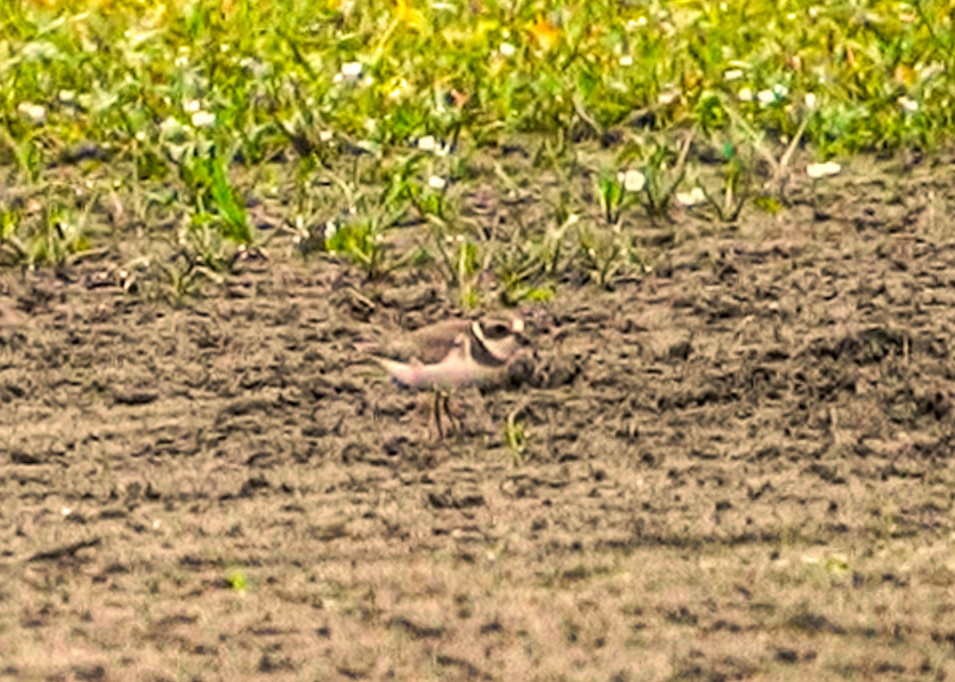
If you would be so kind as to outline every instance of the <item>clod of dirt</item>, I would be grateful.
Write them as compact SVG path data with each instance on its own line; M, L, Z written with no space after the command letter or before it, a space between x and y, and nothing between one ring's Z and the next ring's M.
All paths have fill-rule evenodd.
M581 373L581 364L579 358L567 356L553 356L541 360L526 379L527 383L532 387L550 389L571 385Z
M129 405L133 406L150 404L158 399L159 393L155 391L134 389L115 389L113 395L114 403L118 405Z
M442 493L429 492L427 497L431 506L437 509L463 509L482 506L486 504L485 499L482 495L475 493L466 494L458 496L450 488Z

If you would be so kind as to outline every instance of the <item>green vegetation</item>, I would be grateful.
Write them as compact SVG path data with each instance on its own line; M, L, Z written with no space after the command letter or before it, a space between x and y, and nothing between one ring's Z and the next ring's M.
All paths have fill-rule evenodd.
M0 263L10 266L62 265L85 250L125 243L141 274L152 272L179 296L192 290L196 271L206 280L228 272L243 249L260 247L286 232L302 254L345 259L373 280L404 267L433 268L468 308L493 291L509 303L550 297L561 282L591 280L605 287L648 266L644 245L631 226L665 229L675 210L691 209L724 224L736 222L744 208L781 211L796 149L812 161L904 146L932 149L947 141L955 127L955 2L639 2L481 2L386 0L144 2L13 0L0 21L0 163L10 189L0 196ZM270 220L256 219L250 208L265 206Z

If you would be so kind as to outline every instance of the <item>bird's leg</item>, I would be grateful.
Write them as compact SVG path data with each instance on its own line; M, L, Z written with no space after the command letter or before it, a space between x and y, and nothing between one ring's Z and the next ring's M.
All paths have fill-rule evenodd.
M442 398L444 395L443 391L439 389L435 389L433 408L433 414L436 425L439 440L443 440L444 436L444 432L441 419L441 410Z
M456 425L455 422L455 418L451 410L450 403L450 393L442 393L442 405L445 413L446 413L449 422L454 429L459 432L462 431L460 419Z

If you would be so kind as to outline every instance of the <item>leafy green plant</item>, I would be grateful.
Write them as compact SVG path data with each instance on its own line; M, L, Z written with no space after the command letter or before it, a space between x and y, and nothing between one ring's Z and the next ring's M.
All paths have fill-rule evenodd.
M431 175L425 183L408 183L408 192L411 202L422 217L431 220L436 220L443 224L448 222L447 204L447 181L441 175Z
M578 262L594 283L604 288L612 288L618 279L633 268L637 260L626 237L616 232L591 226L581 226L578 230Z
M460 305L467 310L479 307L481 300L481 293L478 287L478 280L481 274L489 268L490 258L477 242L463 235L449 235L439 228L432 231L434 249L438 255L437 262L440 270L451 287L456 288Z
M18 211L3 211L0 215L0 265L23 265L31 267L50 266L59 267L64 265L72 258L91 249L89 235L81 216L59 204L44 205L39 216L27 223Z
M713 210L720 221L726 223L733 223L737 221L746 202L752 197L755 165L751 148L747 150L748 154L744 157L739 148L728 140L720 149L723 162L719 188L715 191L709 188L706 182L698 179L696 185L702 192L706 200L706 204Z
M547 224L540 234L533 234L523 230L508 241L507 245L498 252L496 272L502 285L502 296L506 305L515 305L524 302L547 302L555 296L554 281L564 268L571 249L568 236L581 217L570 211L566 204L566 196L562 194L561 199L555 209L555 219Z
M953 36L947 3L916 2L886 11L858 3L754 2L741 6L587 2L459 4L398 2L264 3L174 3L155 13L120 4L103 13L86 0L51 7L44 2L12 3L0 23L4 31L4 68L0 69L0 161L13 169L10 182L42 186L60 173L120 182L140 198L175 187L183 196L169 208L196 225L199 252L216 250L206 231L217 231L227 243L250 246L259 238L246 212L246 195L265 191L256 180L270 166L319 171L349 184L355 200L283 216L302 241L319 247L321 227L331 220L342 226L344 246L362 268L378 276L398 263L423 261L433 245L400 255L376 246L404 210L448 234L465 234L458 203L489 176L483 154L499 167L521 158L504 193L533 196L539 183L580 180L580 168L606 168L596 179L603 225L618 228L631 205L641 204L652 222L666 218L685 181L692 134L732 142L719 177L692 178L706 189L706 205L721 221L734 221L749 198L776 211L783 209L795 150L808 145L818 159L865 150L937 148L955 133ZM482 257L507 276L508 297L519 298L549 290L558 269L550 252L556 243L563 259L568 241L530 230L526 249L477 238ZM5 261L30 262L27 235L52 234L27 217L3 243ZM58 261L55 236L32 262ZM137 239L158 224L136 215ZM309 185L302 194L330 194L325 185ZM639 190L623 176L628 171L644 178ZM770 177L759 187L767 163ZM161 225L179 224L178 214Z
M327 221L324 231L324 248L328 253L345 257L348 261L362 269L369 280L379 279L391 271L419 258L419 251L394 255L395 248L387 241L387 234L405 216L407 199L400 181L391 182L378 192L363 190L357 182L349 182L341 178L332 176L332 184L337 187L345 203L342 219Z
M765 186L771 195L777 197L779 201L786 203L786 190L790 175L791 162L807 128L816 115L814 97L808 99L803 116L788 144L779 155L774 152L772 146L767 143L765 133L755 130L735 108L724 102L724 107L731 120L730 130L735 140L726 142L724 155L730 159L730 170L727 176L727 182L737 185L742 178L748 192L755 161L754 157L757 153L772 171ZM737 150L742 147L748 151L746 159L738 159Z
M182 177L189 188L195 212L194 220L199 223L213 227L225 238L237 244L250 245L253 240L252 230L247 216L244 204L240 202L228 177L225 161L221 156L212 155L186 155L181 161L180 165Z
M369 280L379 279L389 270L387 259L387 246L384 240L383 227L378 221L368 218L358 218L325 233L325 249L331 254L340 254L362 269Z
M221 229L221 223L208 213L197 213L192 216L187 226L181 231L179 241L184 253L188 253L190 261L210 272L222 273L231 269L235 261L238 250L236 246Z
M214 270L202 264L185 249L176 253L168 263L157 265L165 284L165 297L171 304L180 305L189 298L196 296L207 282L222 283L222 277Z
M626 194L622 180L612 173L604 170L597 177L596 184L603 218L608 225L616 225L619 221L621 212L624 206Z
M21 218L19 212L12 210L3 210L0 214L0 265L11 266L26 262L27 249L19 234L19 229Z
M687 159L693 140L692 134L687 134L681 144L675 149L666 141L658 136L648 144L636 140L626 146L620 156L622 161L637 165L641 168L640 175L639 189L635 189L635 193L652 221L665 216L669 213L671 202L684 179L687 171ZM623 204L623 189L624 180L618 180L621 187L619 204Z
M20 134L13 132L5 126L0 125L0 140L12 154L17 166L27 182L32 183L36 182L40 176L42 162L43 158L40 145L32 132Z

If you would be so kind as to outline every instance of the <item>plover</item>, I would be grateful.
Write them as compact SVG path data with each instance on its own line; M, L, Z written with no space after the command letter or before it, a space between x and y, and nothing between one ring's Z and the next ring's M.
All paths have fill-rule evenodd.
M519 359L529 359L529 343L524 334L524 321L517 317L504 318L488 317L481 320L446 320L419 329L398 340L383 346L375 355L378 362L398 385L418 389L430 389L435 391L433 411L439 437L444 435L441 420L442 409L452 421L448 391L462 386L475 386L486 388L504 385L515 379Z

